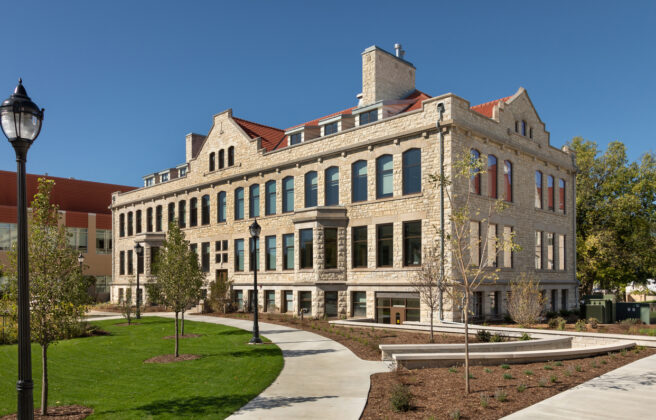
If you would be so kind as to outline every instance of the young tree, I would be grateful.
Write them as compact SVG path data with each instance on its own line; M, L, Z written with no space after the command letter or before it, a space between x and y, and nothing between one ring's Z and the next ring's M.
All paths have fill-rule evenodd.
M440 290L444 291L444 283L441 277L441 267L442 261L439 249L435 246L432 246L424 248L423 263L420 270L409 280L412 287L420 296L421 302L429 308L430 318L430 343L434 343L434 313L438 310L441 303L440 298Z
M537 323L544 309L546 301L546 297L542 293L539 282L534 276L524 273L519 278L510 280L510 295L508 301L508 311L513 321L523 327L529 327L533 324Z
M67 333L78 325L90 300L87 290L90 285L83 277L77 258L77 252L70 247L66 228L58 223L58 207L50 204L50 196L55 183L51 180L39 178L38 190L32 203L32 218L28 235L28 239L31 317L31 328L32 340L40 344L42 351L42 379L41 414L46 416L48 404L48 375L47 352L49 346L57 341L66 337ZM10 252L11 268L16 267L15 263L17 255L15 248ZM16 273L12 272L12 281L16 281Z
M231 300L230 292L232 287L232 281L225 278L220 278L210 283L209 290L210 294L208 302L211 310L221 313L227 313Z
M132 298L132 283L130 280L128 287L125 292L125 296L122 302L120 302L120 308L122 316L127 319L128 325L132 324L131 323L132 315L132 303L133 305Z
M197 298L200 294L204 279L204 275L199 266L197 254L190 249L189 244L184 238L184 234L176 222L172 221L169 225L167 236L160 250L157 261L154 267L154 272L160 292L160 297L165 304L175 312L175 357L179 357L179 326L178 317L192 301L192 296Z
M478 198L476 189L480 186L480 175L485 172L485 163L482 159L466 154L456 158L451 168L452 175L431 175L430 179L438 188L443 184L448 206L448 218L444 233L447 252L445 257L449 262L443 281L446 293L450 298L453 306L462 299L465 336L465 393L470 393L469 372L469 332L468 328L471 298L478 287L483 283L492 284L498 279L498 270L496 262L500 253L505 249L511 250L517 248L512 238L498 238L495 233L489 230L490 217L503 212L506 206L501 199L491 202Z

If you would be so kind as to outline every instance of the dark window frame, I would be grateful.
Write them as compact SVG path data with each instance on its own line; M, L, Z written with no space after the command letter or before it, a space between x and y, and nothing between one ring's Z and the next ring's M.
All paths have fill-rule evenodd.
M392 197L394 188L394 164L393 155L389 154L385 154L376 158L376 198L378 199ZM391 179L391 191L385 192L383 189L385 182L388 178ZM383 167L388 164L392 166L388 169L383 169Z
M402 153L402 159L402 185L403 195L419 193L422 191L421 167L421 148L411 148ZM418 161L409 161L414 157L414 153L418 153ZM416 185L411 182L413 178L418 179ZM418 170L418 175L413 173Z
M356 226L352 227L351 232L352 254L352 268L368 268L368 225L363 226ZM364 250L364 254L362 257L362 262L361 259L358 252L360 250ZM361 236L361 232L365 232L363 236Z

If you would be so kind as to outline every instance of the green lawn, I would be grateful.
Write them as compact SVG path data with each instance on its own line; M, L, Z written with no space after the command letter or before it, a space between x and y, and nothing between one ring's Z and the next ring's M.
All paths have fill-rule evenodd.
M180 339L180 352L202 355L201 359L165 364L146 364L142 362L154 356L173 352L174 340L161 338L174 334L174 321L169 319L149 317L140 319L140 325L116 326L124 320L106 320L95 323L112 335L62 341L49 348L49 405L80 404L94 408L93 418L147 419L152 418L225 418L261 392L277 377L283 366L282 353L273 343L254 347L247 344L251 334L246 331L214 324L186 321L185 333L202 334L199 338ZM0 346L0 416L16 411L17 345ZM35 408L40 405L41 371L40 346L32 345Z

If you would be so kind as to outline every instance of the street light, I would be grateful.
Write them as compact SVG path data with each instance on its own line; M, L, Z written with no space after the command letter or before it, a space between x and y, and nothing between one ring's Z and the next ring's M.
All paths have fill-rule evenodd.
M137 242L134 248L135 252L137 256L137 262L136 293L136 319L140 319L140 282L139 278L140 268L139 262L142 257L144 248L141 244Z
M26 181L26 158L28 149L40 133L44 113L44 109L39 110L38 106L30 100L20 78L13 94L0 105L0 122L3 132L15 150L17 165L17 222L18 226L17 239L18 306L18 379L17 383L18 405L17 416L19 420L33 419L33 387L31 363L29 287L29 276L27 228Z
M82 253L80 253L77 258L80 268L81 274L83 267L82 266L85 259Z
M260 226L255 219L254 222L250 225L249 229L252 240L252 248L250 256L251 266L253 270L254 279L253 294L254 315L253 336L249 342L249 344L259 344L263 342L259 336L258 313L258 301L257 278L257 271L256 246L256 241L259 237L261 230Z

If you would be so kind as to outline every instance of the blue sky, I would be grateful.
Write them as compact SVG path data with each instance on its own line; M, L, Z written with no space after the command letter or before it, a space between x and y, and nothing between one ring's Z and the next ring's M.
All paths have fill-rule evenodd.
M283 128L354 105L361 88L361 52L373 43L391 51L395 42L401 42L417 72L417 88L433 96L451 91L475 104L514 94L520 85L525 87L551 135L551 143L558 148L575 135L605 144L616 139L626 143L632 160L655 148L656 82L656 2L564 1L537 2L515 1L411 1L331 2L251 1L215 2L113 1L100 2L78 1L46 2L4 2L0 22L3 38L0 65L0 101L10 95L20 75L32 99L47 110L42 132L28 154L28 172L129 185L142 185L141 176L184 162L184 135L189 132L208 133L212 115L231 107L236 116ZM0 170L15 170L14 153L7 141L0 141Z

